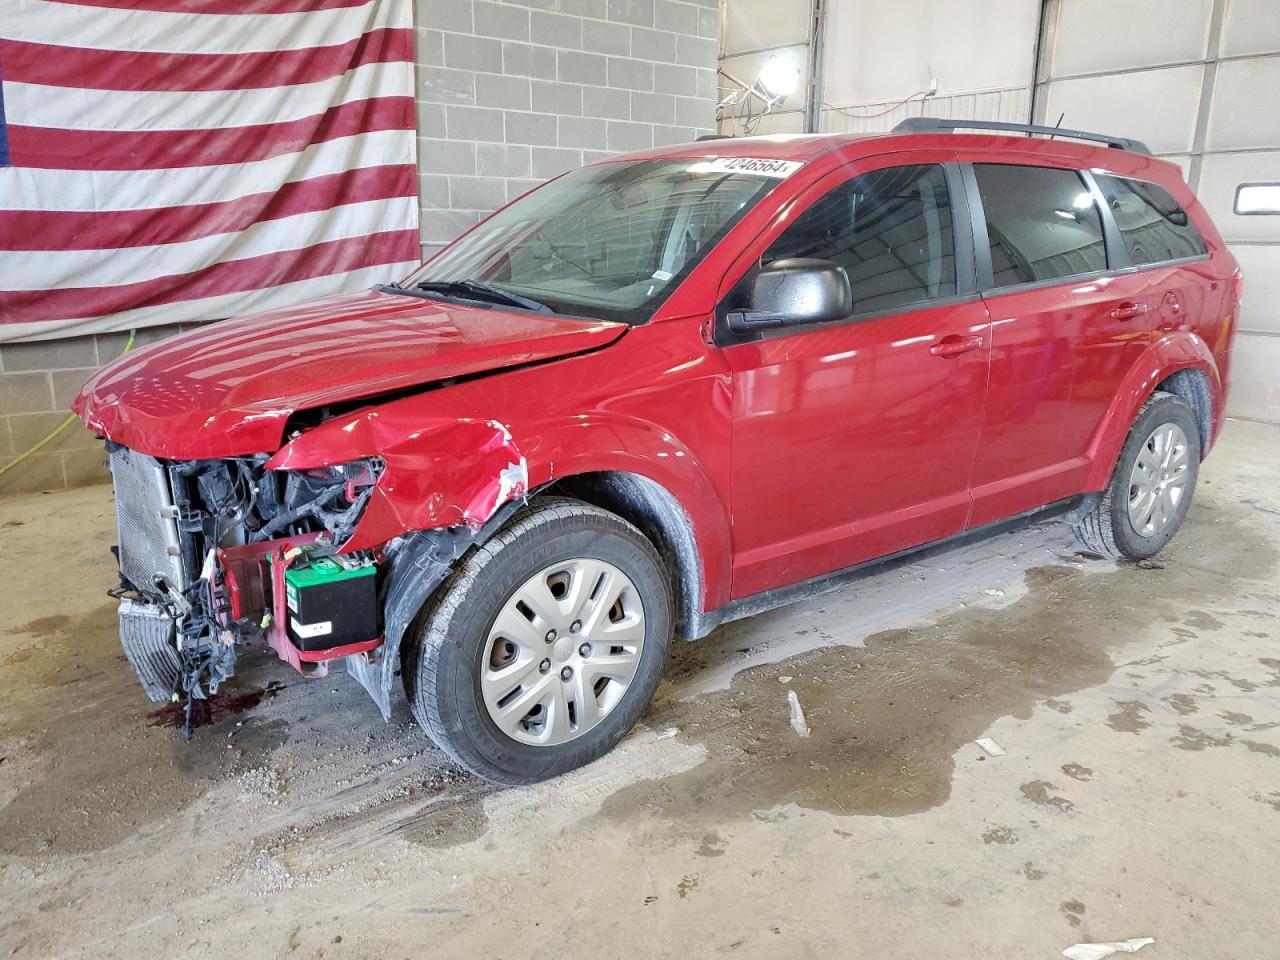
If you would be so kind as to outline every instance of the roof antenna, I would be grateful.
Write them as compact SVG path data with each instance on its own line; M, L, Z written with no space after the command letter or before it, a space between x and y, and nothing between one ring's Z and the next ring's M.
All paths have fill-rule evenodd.
M1059 129L1065 117L1065 111L1061 112L1057 122L1056 122L1053 129ZM1048 138L1049 140L1055 139L1054 135L1051 134Z

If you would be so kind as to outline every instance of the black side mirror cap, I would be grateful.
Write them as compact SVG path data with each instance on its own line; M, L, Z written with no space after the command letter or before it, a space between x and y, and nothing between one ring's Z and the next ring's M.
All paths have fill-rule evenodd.
M830 322L846 318L852 311L852 294L849 280L845 269L831 261L819 259L792 258L771 262L757 271L752 280L748 309L727 313L725 319L729 330L741 334L757 333L762 330L797 324Z

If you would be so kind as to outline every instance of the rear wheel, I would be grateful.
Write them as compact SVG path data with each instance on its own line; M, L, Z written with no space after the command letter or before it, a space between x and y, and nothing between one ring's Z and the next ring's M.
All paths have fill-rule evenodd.
M655 691L668 653L673 625L667 575L654 548L636 528L606 511L571 500L544 500L518 513L506 529L468 557L422 618L406 651L403 674L414 715L427 732L455 761L483 778L506 783L527 783L551 777L590 762L611 749L639 719Z
M1100 555L1115 558L1140 559L1151 557L1166 545L1180 527L1187 512L1197 480L1201 445L1198 423L1191 407L1178 396L1157 390L1148 400L1135 419L1108 487L1094 508L1073 526L1084 547Z

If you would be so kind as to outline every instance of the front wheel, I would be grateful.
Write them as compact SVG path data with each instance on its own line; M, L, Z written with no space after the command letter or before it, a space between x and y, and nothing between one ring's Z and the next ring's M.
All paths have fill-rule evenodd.
M1202 439L1193 409L1177 395L1158 391L1149 398L1134 421L1109 485L1093 509L1073 525L1077 536L1086 548L1105 557L1139 560L1153 556L1166 545L1180 527L1189 508L1198 475Z
M403 675L414 715L433 740L457 762L482 778L511 784L539 781L579 767L609 751L641 717L659 682L673 632L671 593L666 572L652 544L632 525L603 510L569 499L543 500L519 512L505 529L465 559L422 618L406 650Z

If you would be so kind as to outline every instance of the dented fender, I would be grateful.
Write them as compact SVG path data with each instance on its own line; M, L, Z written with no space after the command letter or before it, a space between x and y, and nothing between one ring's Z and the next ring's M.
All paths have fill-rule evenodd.
M527 463L506 426L494 420L462 418L436 418L419 421L412 430L389 420L385 411L376 408L327 422L296 437L267 461L266 468L296 470L331 466L366 457L379 457L385 466L359 522L342 549L344 553L377 546L405 532L461 526L475 531L482 527L503 504L523 496L529 487Z

